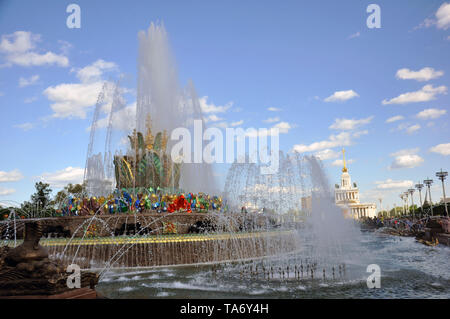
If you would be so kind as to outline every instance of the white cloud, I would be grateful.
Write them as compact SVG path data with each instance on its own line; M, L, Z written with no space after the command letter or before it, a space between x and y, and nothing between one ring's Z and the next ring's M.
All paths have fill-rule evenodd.
M5 55L6 66L18 65L23 66L57 65L62 67L66 67L69 65L69 61L67 57L63 55L56 54L50 51L43 53L36 52L36 44L40 39L40 35L25 31L17 31L12 34L2 35L0 45L0 52Z
M450 26L450 3L445 2L440 6L435 15L436 17L436 25L438 29L442 29L447 30Z
M21 172L17 169L14 170L9 172L4 171L0 171L0 182L15 182L20 180L23 179L23 176Z
M318 152L313 155L323 161L325 160L332 159L336 158L340 156L340 153L335 151L331 149L325 149L323 150Z
M244 120L239 120L230 123L226 121L219 122L217 123L211 124L211 127L221 128L225 129L230 127L234 127L242 125L244 122ZM219 119L222 120L224 119Z
M436 71L432 68L428 67L425 67L418 71L413 71L406 68L401 69L397 71L396 76L398 79L402 79L406 80L409 79L416 80L420 82L424 81L428 81L442 76L445 73L442 71Z
M130 123L135 123L136 119L136 101L119 110L113 113L112 118L112 127L115 129L127 132L130 130ZM107 128L109 121L109 115L104 118L98 120L96 124L98 128Z
M398 125L396 130L392 129L391 132L398 131L406 131L404 132L410 135L414 133L420 129L421 127L422 126L418 124L402 123Z
M399 115L391 117L386 120L386 123L390 123L395 122L401 120L405 119L404 118L403 116Z
M334 161L330 164L333 166L337 166L339 167L343 166L343 159L338 159ZM346 164L351 164L355 162L353 159L348 159L347 161L346 159Z
M362 119L356 120L358 119L346 119L344 118L340 119L336 119L334 123L329 127L330 129L341 130L353 130L359 127L370 123L374 117L375 116L370 116L370 117Z
M426 18L420 25L413 29L426 28L436 25L435 26L439 29L447 30L450 26L450 3L444 2L438 9L435 14L435 19L430 18Z
M263 122L268 123L272 123L280 121L280 118L278 117L272 117L274 118L269 118L265 120L263 120Z
M417 26L413 28L414 30L423 28L427 28L432 26L436 24L436 22L435 20L430 18L426 18L424 21Z
M233 103L234 102L229 102L225 105L221 106L216 106L215 104L211 103L208 104L207 99L208 101L208 96L204 96L200 98L199 97L199 102L201 109L203 113L223 113L227 111L228 109L232 107Z
M358 138L363 135L367 135L368 134L368 130L361 130L363 131L358 131L353 133L353 137L356 138Z
M238 120L240 121L231 122L230 126L231 125L233 127L242 125L244 122L244 120Z
M81 81L81 83L65 83L49 87L42 93L52 102L51 107L53 111L53 117L60 118L86 118L86 114L88 109L96 104L98 96L102 89L104 83L102 82L101 77L104 72L116 70L117 67L114 63L105 61L100 59L89 65L81 69L77 70L77 76ZM106 111L107 105L102 111Z
M430 148L430 151L433 152L443 155L447 156L450 155L450 143L445 143L447 144L440 144Z
M246 134L246 136L250 137L267 136L271 136L273 132L271 128L275 128L278 129L278 133L281 134L287 134L291 128L295 127L295 125L292 125L287 122L280 122L268 129L266 128L256 129Z
M309 145L300 144L294 145L292 151L300 153L308 152L312 152L336 147L348 146L352 144L352 139L359 137L362 135L367 134L367 131L359 131L354 133L348 132L342 132L336 135L330 135L328 139L323 141L315 142Z
M62 67L66 67L69 65L69 61L67 57L60 55L58 55L52 52L46 52L45 54L41 54L34 52L26 52L16 55L8 56L7 59L9 63L16 64L22 66L33 66L50 65L55 64Z
M360 36L360 32L359 31L355 33L350 35L347 39L352 39Z
M406 149L390 154L391 157L394 157L394 161L392 163L389 168L392 169L408 168L412 168L416 167L420 165L424 162L423 158L416 154L419 150L420 149L417 148L413 149Z
M432 85L426 85L418 91L405 93L398 96L389 100L383 100L382 103L383 105L394 104L403 104L421 102L426 102L435 99L437 94L446 94L447 90L446 86L433 87Z
M20 77L19 82L19 87L24 87L32 85L36 83L39 79L40 78L39 75L34 75L29 78L26 78Z
M35 124L28 122L25 123L16 125L13 127L19 128L25 131L27 131L33 128Z
M33 102L37 100L39 98L35 97L29 97L31 98L26 98L24 99L24 103L28 104Z
M338 91L334 92L331 96L328 97L323 101L328 102L339 102L346 101L348 100L359 96L355 91L351 90L346 90L348 91Z
M16 192L16 190L15 189L11 189L0 187L0 196L5 196L10 195Z
M6 35L2 35L0 45L0 52L9 54L22 53L30 50L34 48L36 43L40 40L40 35L34 34L30 32L22 31L17 31L12 34Z
M278 128L280 133L288 133L288 131L293 127L287 122L280 122L273 126L273 128Z
M54 187L60 188L65 186L70 183L75 184L82 183L84 175L84 169L79 167L66 167L68 168L51 173L46 172L41 175L40 179L44 182L49 184Z
M447 112L447 111L443 109L439 109L431 108L430 109L426 109L420 112L416 115L417 118L425 120L430 119L436 119L446 114Z
M224 129L230 127L230 124L228 122L224 121L224 122L215 123L213 126L213 127L222 128Z
M389 189L389 190L394 189L406 189L411 187L414 185L413 181L409 180L400 180L396 181L391 179L388 179L384 181L377 181L374 183L378 186L375 187L378 189L384 190Z
M221 118L214 114L212 114L204 118L205 122L214 122L221 121L224 119L222 118Z
M279 108L274 107L270 107L268 108L267 109L267 110L273 112L278 112L282 110Z
M405 129L407 134L412 134L420 129L422 127L418 124L415 124L410 126Z
M102 90L103 82L95 82L93 83L79 83L61 84L49 87L42 93L51 101L55 103L50 105L54 113L52 117L61 118L86 118L87 109L96 104L99 93Z
M72 47L74 46L70 43L64 40L58 40L58 44L60 45L60 49L66 56L69 53L70 49L74 48Z
M117 65L113 62L108 62L100 59L89 65L76 71L77 72L77 76L82 83L96 82L101 80L102 76L105 71L112 71L118 69Z

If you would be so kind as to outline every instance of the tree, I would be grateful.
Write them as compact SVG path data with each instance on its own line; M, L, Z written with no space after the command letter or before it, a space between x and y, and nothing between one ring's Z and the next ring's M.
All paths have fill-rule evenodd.
M50 185L42 182L39 182L35 184L36 192L32 195L31 196L31 202L39 207L46 207L51 203L51 199L50 195L52 192L52 188L51 190Z
M69 183L69 184L65 186L63 190L59 191L56 195L54 199L55 205L59 206L63 205L67 200L69 195L73 197L81 197L86 196L85 193L85 184L73 184Z
M50 196L52 192L50 185L42 182L35 183L36 192L31 195L30 201L25 201L21 206L22 210L30 217L45 217L52 216L54 212L52 205L53 203Z

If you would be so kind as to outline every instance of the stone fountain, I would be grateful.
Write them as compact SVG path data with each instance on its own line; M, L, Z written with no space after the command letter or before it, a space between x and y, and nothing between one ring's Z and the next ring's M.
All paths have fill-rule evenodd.
M26 222L24 230L24 240L22 244L14 248L6 246L0 248L0 298L47 298L51 299L56 298L66 298L71 299L84 298L96 298L97 294L94 289L98 281L98 274L87 272L81 272L80 277L81 287L72 289L67 286L68 279L71 274L66 272L65 266L49 259L48 250L39 244L40 239L42 235L42 227L39 221Z

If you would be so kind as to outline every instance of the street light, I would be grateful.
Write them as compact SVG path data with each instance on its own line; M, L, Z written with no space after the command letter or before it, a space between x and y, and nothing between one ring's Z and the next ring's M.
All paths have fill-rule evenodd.
M403 214L401 215L406 215L405 199L405 193L400 194L399 196L402 200L402 208Z
M415 218L415 214L414 205L413 195L415 191L415 189L411 188L409 189L408 190L408 191L411 196L412 209L413 215L413 219Z
M432 180L428 178L425 181L424 179L424 184L426 185L428 189L430 205L431 209L431 214L433 217L433 206L431 196L431 192L430 188L432 183L433 183L433 180Z
M443 193L443 199L444 203L445 211L446 216L448 216L448 212L446 200L445 190L444 181L448 175L448 172L443 172L441 168L441 171L436 173L436 176L440 179L442 183Z
M384 216L382 208L382 198L377 199L379 200L380 204L380 211L382 214Z
M421 195L421 191L424 186L424 185L419 182L419 183L414 186L418 189L420 198L420 201L421 211L423 215L423 204Z
M406 205L406 211L409 215L409 205L408 200L409 192L407 191L405 192L404 193L405 197L404 197Z

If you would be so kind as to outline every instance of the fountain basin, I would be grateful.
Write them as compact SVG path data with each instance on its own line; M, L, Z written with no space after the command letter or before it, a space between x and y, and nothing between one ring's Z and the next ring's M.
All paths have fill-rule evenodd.
M110 263L111 268L146 267L206 263L268 256L293 251L298 248L295 231L291 230L284 231L268 231L233 233L217 233L207 234L144 236L134 237L109 237L86 239L75 239L70 242L66 239L42 240L42 245L46 247L53 258L62 258L64 263L69 264L73 261L83 268L101 268Z

